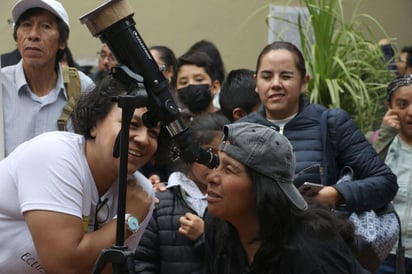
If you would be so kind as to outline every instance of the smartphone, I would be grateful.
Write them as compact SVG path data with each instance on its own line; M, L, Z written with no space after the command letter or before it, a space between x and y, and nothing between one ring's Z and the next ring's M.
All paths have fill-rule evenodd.
M317 194L324 186L320 184L307 182L304 182L299 188L299 190L303 195L308 196L313 196Z

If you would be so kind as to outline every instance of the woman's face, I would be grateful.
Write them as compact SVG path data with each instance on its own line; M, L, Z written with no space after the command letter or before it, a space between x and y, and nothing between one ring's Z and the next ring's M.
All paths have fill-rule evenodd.
M113 150L117 136L121 129L122 117L122 110L115 104L104 119L97 122L95 127L91 130L91 134L95 139L88 139L87 150L93 155L93 159L96 163L92 162L89 164L97 166L105 173L110 172L116 176L120 167L119 158L113 157ZM144 107L135 109L130 125L128 151L128 164L127 173L131 174L141 167L152 158L157 148L157 140L160 130L160 126L149 129L145 127L142 120L142 115L148 110Z
M211 171L207 177L207 181L208 185L207 189L208 197L208 211L214 216L232 223L233 224L240 223L242 219L246 219L256 218L256 195L252 185L251 179L246 170L246 167L241 163L224 152L219 152L219 166Z
M302 78L301 74L297 68L295 59L297 58L293 53L285 49L278 49L276 50L271 50L261 57L259 68L255 76L256 80L256 88L262 103L265 107L267 118L271 120L280 120L291 116L297 113L299 109L299 96L306 91L306 86L309 79L308 75Z
M396 113L400 122L399 134L402 140L412 146L412 85L407 86L403 86L399 88L393 93L390 106Z

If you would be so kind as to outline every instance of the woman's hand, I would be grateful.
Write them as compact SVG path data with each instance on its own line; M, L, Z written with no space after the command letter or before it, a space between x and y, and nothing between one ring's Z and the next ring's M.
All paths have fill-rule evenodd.
M322 204L326 205L331 208L335 208L336 206L337 205L343 203L343 198L335 188L331 186L325 186L316 194L318 195L313 196L313 199Z

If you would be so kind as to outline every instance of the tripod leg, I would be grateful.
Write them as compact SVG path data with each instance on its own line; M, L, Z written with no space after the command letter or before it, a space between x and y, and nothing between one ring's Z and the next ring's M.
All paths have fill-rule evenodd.
M116 247L109 249L104 249L101 254L96 263L92 274L98 274L102 272L107 263L112 263L113 273L116 274L128 273L126 272L132 273L134 272L133 259L133 253L126 247Z

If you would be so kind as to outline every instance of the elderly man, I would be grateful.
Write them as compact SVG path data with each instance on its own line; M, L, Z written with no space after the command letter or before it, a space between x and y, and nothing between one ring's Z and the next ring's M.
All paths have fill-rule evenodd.
M60 2L53 0L18 0L12 10L12 16L15 23L13 35L22 58L19 63L13 66L2 68L3 109L4 119L4 139L5 157L9 154L20 144L44 132L58 130L57 122L69 98L67 87L69 80L63 73L59 63L67 46L69 34L69 19L66 11ZM83 92L91 91L95 86L92 80L79 71L77 75L78 88ZM72 128L69 123L68 129Z

